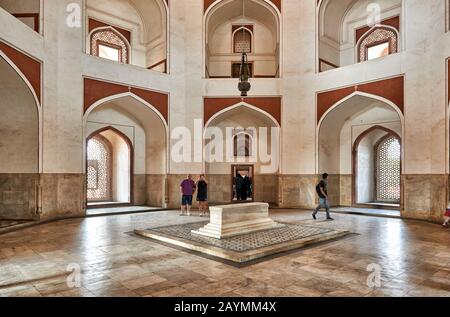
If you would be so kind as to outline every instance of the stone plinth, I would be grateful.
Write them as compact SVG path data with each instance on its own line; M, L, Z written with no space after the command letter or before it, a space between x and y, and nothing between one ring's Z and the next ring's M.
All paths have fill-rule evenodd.
M269 204L265 203L248 203L244 204L240 204L210 207L210 212L211 216L209 224L202 228L196 231L191 231L194 234L219 239L227 238L264 230L274 229L280 226L269 217Z

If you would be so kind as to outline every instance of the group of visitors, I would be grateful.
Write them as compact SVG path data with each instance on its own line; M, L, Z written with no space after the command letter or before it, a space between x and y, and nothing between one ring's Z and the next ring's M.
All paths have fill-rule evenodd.
M197 193L197 200L199 207L200 217L206 216L208 213L208 183L203 173L195 183L191 177L193 176L189 174L185 180L183 180L180 186L182 197L182 203L180 216L191 216L191 208L193 204L193 198L195 193Z
M180 186L182 197L181 216L190 216L193 203L194 194L197 193L197 200L199 207L200 217L207 216L208 214L208 183L203 173L196 182L192 179L192 175L188 175L186 179L182 181ZM316 191L319 198L319 204L312 214L314 220L317 220L317 214L321 209L325 209L327 220L335 220L331 217L330 210L330 206L328 194L328 174L322 174L322 179L316 187ZM246 201L248 197L251 197L251 179L247 176L243 176L238 172L235 179L235 187L237 200L242 201ZM450 206L444 214L444 220L443 227L448 228L450 224Z
M241 172L237 172L234 182L235 188L235 198L239 201L247 201L249 197L250 199L252 196L252 180L246 175L242 176Z

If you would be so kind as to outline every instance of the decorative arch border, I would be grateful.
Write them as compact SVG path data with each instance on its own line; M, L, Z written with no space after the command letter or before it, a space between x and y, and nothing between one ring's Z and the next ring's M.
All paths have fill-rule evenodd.
M207 26L210 13L213 9L221 3L227 1L232 1L230 0L204 0L204 5L203 28L203 39L202 43L203 47L203 61L202 65L203 69L203 76L207 78L206 50L208 38ZM282 52L283 34L282 11L282 0L257 0L262 2L274 10L274 12L277 22L277 41L279 44L279 51ZM278 59L279 67L279 78L282 74L281 70L283 69L283 54L279 53Z
M402 137L401 135L400 140L404 140L405 130L405 120L403 111L403 107L400 107L391 100L381 96L364 92L350 90L350 94L347 94L348 90L345 90L339 95L343 95L343 97L329 106L327 106L327 110L320 116L320 121L319 119L316 131L316 170L319 171L319 146L320 132L323 122L328 115L334 110L339 107L348 100L355 96L361 96L369 98L380 101L392 107L397 113L400 119L402 132ZM405 147L403 144L402 149L402 159L404 156L405 151ZM402 174L403 172L403 165L402 167ZM403 207L403 200L402 205Z
M250 35L250 53L253 53L254 51L254 34L252 30L246 26L242 25L234 30L232 33L231 39L232 43L232 53L235 54L235 37L236 33L243 30L247 31Z
M362 205L357 202L358 194L357 184L358 160L358 149L361 142L367 135L375 131L380 130L386 132L387 134L377 141L377 147L380 142L384 140L388 137L393 136L399 140L402 150L403 146L403 140L399 134L393 130L380 125L375 125L362 132L355 141L352 146L352 201L353 205ZM403 151L401 150L400 174L403 175L403 161L404 157L403 155ZM403 193L400 189L401 194L400 203L402 206ZM401 178L400 183L401 189L403 186L403 182Z
M42 95L41 91L42 87L42 64L38 61L31 57L21 52L5 43L0 40L0 53L3 58L12 66L19 75L25 82L30 89L36 101L39 106L41 105L41 99Z
M232 110L239 108L248 108L258 112L270 119L277 128L281 129L281 97L277 97L273 98L204 98L204 122L203 139L202 144L203 148L202 152L203 158L203 172L206 173L205 145L206 147L206 133L207 129L213 121L222 115ZM271 113L270 108L262 107L262 104L258 103L253 104L249 103L260 100L269 101L279 101L279 117L275 116ZM282 149L282 133L279 133L279 138L278 142L280 147L278 161L279 162L278 171L282 171L282 162L281 157ZM216 107L213 112L207 114L206 109L209 101L214 100ZM227 102L221 106L217 107L223 101Z
M41 98L40 92L41 86L41 64L30 57L12 48L4 43L0 41L0 57L4 59L14 70L27 86L31 93L34 99L37 113L38 127L38 172L41 173L43 172L43 145L42 114L42 107L40 98ZM36 93L36 88L33 84L33 80L30 81L29 79L32 74L26 72L27 69L25 65L30 60L35 63L38 63L39 67L39 94ZM14 58L16 55L13 53L18 53L21 58ZM17 61L18 65L14 62ZM25 73L21 70L23 69ZM6 46L6 50L4 49Z
M395 51L393 49L394 44L392 42L391 38L388 39L389 47L389 55L397 53L400 51L400 34L398 30L394 27L387 25L383 25L379 24L372 27L359 38L355 46L356 62L362 62L367 61L367 50L368 46L365 47L365 55L366 59L362 60L361 58L362 42L373 33L379 30L385 30L390 31L394 33L396 38ZM387 41L382 41L374 44L381 44Z
M214 119L220 115L230 110L243 106L257 111L268 117L279 127L281 127L282 103L282 97L261 97L239 98L213 98L209 97L204 99L204 126L207 127L212 121Z
M130 180L130 203L123 203L113 204L115 205L132 206L134 203L134 160L135 156L133 143L128 136L121 131L112 126L107 126L97 130L93 132L87 137L86 137L84 146L85 150L85 172L86 178L88 172L87 147L88 141L94 137L106 131L112 131L124 140L128 147L129 153L129 158ZM88 207L87 195L86 197L86 201L85 203L87 209ZM98 208L98 204L94 207Z
M169 94L161 92L139 88L87 78L84 78L84 113L85 115L98 105L107 101L113 100L125 96L130 96L140 101L157 113L161 118L166 126L168 126L169 118Z
M404 75L400 76L373 82L350 86L329 91L321 92L317 93L316 97L317 103L317 123L319 127L325 116L333 109L356 94L383 101L393 106L399 113L400 117L403 118L404 110Z
M92 56L92 45L93 37L96 33L104 31L109 31L122 40L127 50L125 55L126 59L127 60L123 60L124 58L122 48L120 50L121 55L120 58L120 62L122 63L131 64L132 54L131 44L129 40L123 35L121 31L116 28L112 26L106 25L107 26L102 26L95 28L90 31L88 36L89 42L89 52ZM111 43L107 43L105 42L106 45L112 45Z
M123 92L117 91L114 94L111 90L109 94L101 99L96 100L86 108L86 103L83 118L83 136L86 135L86 131L87 121L90 114L94 109L103 104L120 98L127 97L131 97L140 102L147 107L157 115L160 119L165 129L165 141L166 145L165 154L165 172L168 173L169 169L169 161L170 157L169 155L170 151L169 147L170 143L170 137L168 119L164 114L159 111L159 109L147 100L136 94L132 91ZM116 85L115 89L116 88L120 88L120 85ZM84 143L83 147L85 150L86 146ZM86 157L85 153L83 157Z

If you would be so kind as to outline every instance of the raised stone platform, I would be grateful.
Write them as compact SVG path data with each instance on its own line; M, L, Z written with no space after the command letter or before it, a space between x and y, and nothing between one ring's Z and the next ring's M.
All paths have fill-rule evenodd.
M193 234L209 223L201 222L195 223L140 230L135 230L135 234L148 238L160 241L175 246L202 253L203 254L238 263L244 263L284 252L301 248L307 246L343 237L351 233L346 230L338 230L317 226L298 224L276 224L276 228L225 238L219 239Z
M280 226L269 217L269 204L265 203L246 203L244 204L238 204L219 206L210 207L210 223L200 229L191 231L194 234L219 239L227 238L259 231L267 230L276 228Z

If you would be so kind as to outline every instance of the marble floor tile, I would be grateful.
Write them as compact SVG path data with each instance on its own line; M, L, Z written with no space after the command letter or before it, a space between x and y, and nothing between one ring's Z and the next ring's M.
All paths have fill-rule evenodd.
M0 297L81 296L175 296L179 297L188 296L296 296L303 297L334 296L338 297L351 296L441 296L450 297L450 230L443 229L438 225L417 221L335 214L336 222L312 222L310 212L298 210L275 210L270 213L276 221L323 226L334 229L348 229L357 234L341 240L302 249L242 267L233 266L138 237L131 233L136 229L155 228L168 225L205 221L195 217L179 217L177 211L168 211L59 221L0 235ZM67 284L68 264L78 264L81 269L81 288L70 288ZM381 287L373 289L367 285L368 267L372 264L378 264L381 269Z

